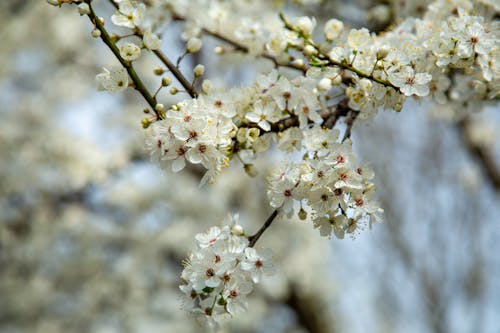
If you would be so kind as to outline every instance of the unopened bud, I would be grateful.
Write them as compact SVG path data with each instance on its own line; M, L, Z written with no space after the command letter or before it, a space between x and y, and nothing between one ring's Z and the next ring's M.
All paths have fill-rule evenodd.
M157 75L161 75L166 71L161 67L155 67L153 70L154 74Z
M166 86L165 87L170 85L172 82L171 78L166 76L167 77L163 77L162 80L162 86Z
M303 34L307 36L311 34L315 26L316 22L315 20L305 16L298 18L298 20L296 26Z
M89 5L86 3L82 3L78 5L77 8L80 15L87 15L91 13Z
M389 47L384 45L385 46L383 46L377 50L376 57L377 55L377 59L383 59L388 56L389 51Z
M236 224L232 226L231 231L234 235L241 236L245 235L244 234L244 230L242 226L238 224Z
M304 59L294 59L291 63L291 64L300 68L304 68L305 64L303 60Z
M51 5L56 6L60 6L61 4L62 3L58 0L47 0L47 4L48 3Z
M342 82L342 76L339 74L335 76L336 77L331 78L331 81L333 85L340 85Z
M204 73L204 66L200 64L198 64L194 69L193 71L195 76L195 77L199 77L203 75Z
M312 55L316 54L317 52L317 50L311 45L306 45L303 50L305 55L309 56Z
M173 86L170 90L170 94L174 95L178 93L178 89L174 87Z
M103 17L98 17L98 20L101 25L104 25L105 23L105 21Z
M92 37L97 38L99 38L101 35L101 31L98 29L93 29L91 33Z
M307 212L302 208L301 208L298 213L298 216L300 220L306 220L307 218Z
M220 55L224 53L225 51L225 49L223 47L219 46L218 46L214 48L214 52L218 55Z
M155 111L159 112L163 112L165 109L164 105L160 103L159 103L155 105Z
M255 178L258 174L258 172L257 170L254 166L253 164L245 164L244 167L244 169L247 174L248 175L253 178L254 176Z
M151 123L149 119L147 118L143 118L141 121L142 126L145 130L146 129L150 126Z
M332 81L328 78L323 78L318 82L317 86L319 90L326 91L330 90L332 85Z
M199 51L200 50L202 46L202 42L201 39L197 38L190 38L187 42L187 52L191 53L195 53Z

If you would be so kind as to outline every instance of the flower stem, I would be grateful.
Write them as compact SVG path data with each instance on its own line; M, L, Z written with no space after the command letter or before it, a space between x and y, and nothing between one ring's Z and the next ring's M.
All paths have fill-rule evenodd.
M111 38L104 26L99 19L95 13L93 9L90 1L86 1L90 9L90 13L87 15L91 21L100 32L100 37L103 41L109 48L122 65L127 71L131 79L134 83L134 87L144 98L150 106L158 119L162 119L161 115L154 109L157 103L155 97L151 95L138 75L135 70L132 64L121 57L119 50Z
M263 225L257 232L257 233L253 235L248 237L249 243L249 247L253 247L256 243L258 240L266 230L266 229L270 227L273 222L278 214L278 210L274 210L273 212L268 218Z

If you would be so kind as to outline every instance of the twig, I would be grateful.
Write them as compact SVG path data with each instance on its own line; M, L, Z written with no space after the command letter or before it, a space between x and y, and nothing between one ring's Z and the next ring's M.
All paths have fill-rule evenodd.
M130 77L134 83L134 87L144 98L150 106L158 119L162 119L160 113L155 110L157 103L156 99L149 92L140 78L137 74L132 64L122 58L118 49L114 42L112 40L107 31L96 15L93 9L90 1L86 1L90 9L90 13L87 15L92 23L100 32L100 37L103 41L109 48L122 65L127 71Z
M350 64L333 60L327 55L323 53L318 45L312 41L309 37L305 36L295 27L287 20L283 13L280 13L280 17L284 24L286 29L297 32L301 36L303 37L305 42L310 45L314 47L318 53L317 53L316 57L322 62L320 66L325 66L330 65L338 67L355 73L359 76L365 78L383 85L387 87L391 87L398 91L399 91L399 88L388 81L375 77L360 70L354 67Z
M197 98L198 94L194 86L190 84L186 78L180 71L161 50L157 49L152 51L157 57L172 73L179 82L184 88L187 93L193 98ZM140 29L136 28L134 34L142 39L143 37L143 33ZM118 11L119 5L112 0L108 0Z
M256 234L253 235L248 237L249 243L249 247L253 247L255 245L258 240L266 230L266 229L270 227L276 217L278 213L278 210L275 210L268 218L265 222L263 226L258 230Z
M467 132L471 121L469 117L465 117L457 123L457 127L460 133L461 138L466 147L469 151L480 163L485 174L492 184L496 191L500 191L500 169L497 165L491 151L486 147L482 145L476 143L470 140Z
M202 27L202 33L213 37L221 41L232 46L235 51L240 51L244 53L249 53L249 48L242 44L218 33L207 29ZM276 67L285 67L297 70L304 73L308 70L305 66L301 66L290 62L286 63L282 63L278 61L276 57L266 52L261 53L263 54L257 55L263 58L267 59L273 62ZM187 19L177 14L173 14L173 20L185 21Z
M353 125L355 120L359 114L359 111L350 110L347 115L345 121L347 127L346 128L342 141L344 141L351 137L351 133Z

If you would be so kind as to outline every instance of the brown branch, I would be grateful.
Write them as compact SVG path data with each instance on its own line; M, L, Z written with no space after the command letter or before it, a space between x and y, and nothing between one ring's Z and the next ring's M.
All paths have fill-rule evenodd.
M356 119L360 112L358 111L350 110L347 115L345 121L346 125L346 129L342 141L344 141L351 137L351 134L354 123Z
M161 50L157 49L152 51L157 57L172 73L178 81L192 98L197 98L198 94L194 86L189 82L176 65L173 64L170 60ZM142 39L143 37L143 32L139 28L135 28L135 35ZM118 11L120 6L112 0L108 0Z
M291 283L288 296L285 301L288 306L294 311L297 316L297 323L304 328L310 333L322 333L326 332L333 333L337 331L333 322L330 318L331 314L327 313L325 301L321 300L321 295L301 292L297 286Z
M256 243L258 240L266 230L266 229L270 227L273 222L278 214L278 210L274 210L273 212L268 218L265 222L263 226L258 230L256 234L253 235L248 237L249 243L249 247L253 247Z
M209 30L205 28L202 28L202 33L206 34L234 47L234 51L239 51L245 53L249 53L249 48L246 46L238 42L233 40L226 36L221 35L220 33ZM307 68L291 62L285 63L280 62L276 57L266 52L264 52L258 56L269 60L273 62L276 67L285 67L300 71L304 73L307 71ZM186 18L174 13L172 16L173 20L186 21Z
M500 167L496 163L491 150L483 145L474 142L469 138L468 131L471 125L471 120L469 116L465 117L457 123L457 127L459 131L462 141L470 153L474 156L481 166L484 173L496 191L500 191Z
M119 51L117 47L109 35L107 31L104 26L96 15L91 5L91 1L87 0L86 2L89 6L91 12L87 15L92 23L100 32L100 37L103 41L109 48L122 65L127 71L134 84L134 88L140 93L150 106L158 119L162 118L160 114L155 110L157 103L156 99L151 95L140 78L137 74L132 64L122 58Z

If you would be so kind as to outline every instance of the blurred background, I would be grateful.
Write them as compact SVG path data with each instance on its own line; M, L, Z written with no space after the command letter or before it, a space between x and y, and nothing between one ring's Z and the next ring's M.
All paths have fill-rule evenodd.
M265 177L279 157L271 154L258 163L259 177L250 179L236 162L222 174L217 184L198 188L200 174L194 169L175 174L163 171L150 162L143 146L144 136L141 124L143 101L134 91L113 95L97 91L94 80L101 67L117 64L108 50L90 35L92 25L72 7L55 8L40 0L1 0L0 5L0 249L0 333L35 332L204 332L195 321L180 310L178 286L182 260L194 246L193 235L219 223L229 213L239 213L246 230L256 230L272 211L267 203ZM293 219L279 221L262 237L260 245L274 248L279 274L263 282L249 298L249 311L223 324L223 332L443 332L500 332L500 182L499 105L481 106L465 120L456 121L453 109L422 102L410 102L401 113L381 112L369 124L355 124L353 138L356 153L375 170L378 197L385 211L385 223L359 234L354 240L324 239L309 223ZM283 4L295 11L324 18L339 17L356 27L366 26L379 31L401 16L421 13L423 2L315 1L295 1ZM182 63L187 68L204 62L210 79L236 85L251 81L257 70L272 69L271 63L239 55L214 56L212 49L219 43L206 37L203 53ZM179 24L173 23L164 31L162 49L174 58L183 53ZM151 72L156 60L144 55L138 65L149 87L156 87L159 79ZM97 7L101 16L109 18L113 8L104 1L98 1ZM167 105L173 97L164 96Z

